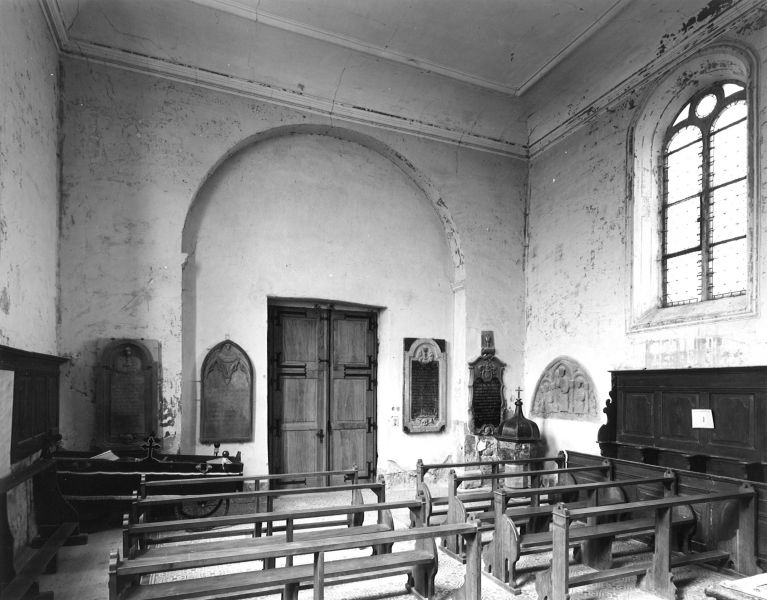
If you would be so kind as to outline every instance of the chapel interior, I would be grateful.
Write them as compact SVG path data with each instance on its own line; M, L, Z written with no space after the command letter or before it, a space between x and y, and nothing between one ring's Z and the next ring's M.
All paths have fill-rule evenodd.
M8 482L41 459L50 443L60 452L207 456L236 460L241 474L318 472L356 467L361 479L399 490L413 484L417 464L503 459L505 436L520 433L514 415L534 422L533 452L550 457L561 451L623 460L750 482L759 491L758 533L767 531L767 423L767 7L763 0L517 0L486 2L292 0L0 0L0 477ZM35 534L32 491L9 500L8 517L16 539ZM767 541L757 541L760 569L767 563ZM703 128L702 141L683 136Z

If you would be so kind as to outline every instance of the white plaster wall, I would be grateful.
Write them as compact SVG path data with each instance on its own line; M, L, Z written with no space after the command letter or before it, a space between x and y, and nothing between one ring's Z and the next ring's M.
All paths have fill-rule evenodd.
M273 128L308 124L328 126L330 121L294 110L112 68L64 58L63 99L61 278L61 351L72 356L71 368L65 373L62 406L62 428L67 448L88 448L93 430L95 346L98 339L114 337L144 337L160 340L163 361L162 404L171 417L164 430L169 451L197 440L197 432L182 431L181 411L193 408L196 373L182 373L182 232L189 208L209 175L237 147ZM451 216L462 254L464 281L449 282L459 288L458 312L447 309L449 250L436 266L439 284L427 280L410 292L425 320L423 330L402 333L413 321L391 310L391 330L398 335L435 335L428 327L459 340L457 363L463 367L450 372L453 401L450 418L457 422L448 434L412 443L425 460L441 460L461 449L467 399L464 365L479 353L479 330L494 329L499 357L509 362L509 373L521 374L524 330L522 244L526 166L518 160L362 126L333 122L334 126L363 135L397 155L419 189L431 189L432 199ZM351 186L358 191L375 182L371 197L400 202L402 189L417 194L400 174L382 179L382 159L355 145L341 145L357 169L349 181L335 181L339 193ZM317 291L327 298L383 304L356 287L360 273L348 282L322 284ZM383 253L408 240L399 231L375 231L379 242L390 233L392 241ZM397 296L400 314L407 308L405 289L381 290L384 299ZM401 395L401 378L378 403L382 410ZM422 308L437 289L439 298L434 316ZM259 294L280 283L273 277L257 284ZM284 214L280 228L287 233L296 215ZM264 248L273 260L283 257L282 248ZM413 468L417 456L414 452L402 467ZM245 450L250 457L261 452L256 446ZM391 349L383 352L401 352L395 338ZM320 174L316 163L307 174ZM386 446L379 442L382 464ZM390 359L396 370L401 358ZM419 211L429 206L420 198ZM433 223L427 230L433 238Z
M0 343L26 350L52 354L57 352L56 332L58 205L57 119L58 61L39 3L20 0L0 1L0 21L2 28L0 39L0 198ZM13 379L12 374L3 374L0 378L0 468L0 477L9 471Z
M430 202L406 175L386 158L358 144L325 135L290 135L254 144L226 162L202 190L196 201L206 204L194 254L197 360L194 371L199 372L207 350L228 336L246 350L256 369L256 427L252 452L244 459L258 472L267 472L267 384L266 319L267 297L325 299L383 307L378 334L380 346L378 370L378 449L383 458L407 466L422 441L438 441L438 436L408 436L391 423L392 407L402 407L402 338L407 337L432 337L452 340L452 281L453 266L443 228Z
M669 327L628 333L631 251L627 246L627 131L642 90L638 90L623 101L596 115L587 125L532 159L530 174L531 199L529 260L527 274L527 297L528 313L525 379L531 392L546 365L558 355L570 355L583 365L595 381L597 397L603 407L611 386L609 370L764 365L767 352L766 279L767 225L764 199L767 188L764 176L757 206L759 224L759 262L757 284L760 294L757 317ZM600 420L586 423L549 419L540 426L552 449L568 448L597 453L597 429L605 418L600 414ZM767 84L763 75L767 50L767 29L745 30L743 40L758 53L762 75L759 92L760 155L763 163L767 156L764 140L767 111Z

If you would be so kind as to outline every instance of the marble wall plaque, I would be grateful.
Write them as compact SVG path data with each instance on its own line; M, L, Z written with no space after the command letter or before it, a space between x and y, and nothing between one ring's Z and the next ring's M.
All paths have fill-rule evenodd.
M220 343L210 350L203 363L201 382L202 395L201 404L201 442L206 443L237 442L251 441L253 437L253 369L250 360L243 350L233 342L227 340Z
M99 367L99 384L97 392L97 401L100 407L101 435L97 435L101 444L108 447L133 446L139 444L148 436L156 432L158 427L158 365L144 340L123 339L110 342L102 352Z
M599 416L593 380L581 365L574 359L567 357L559 357L550 363L544 370L538 381L533 399L531 415L547 418L557 418L573 420L594 420Z
M447 365L445 347L445 340L422 338L405 338L404 343L404 361L403 430L408 433L442 432L446 425L446 371Z
M484 353L479 357L469 364L470 375L469 379L470 391L470 413L469 428L472 433L487 435L492 435L502 419L502 414L504 406L503 389L503 373L506 365L492 353Z

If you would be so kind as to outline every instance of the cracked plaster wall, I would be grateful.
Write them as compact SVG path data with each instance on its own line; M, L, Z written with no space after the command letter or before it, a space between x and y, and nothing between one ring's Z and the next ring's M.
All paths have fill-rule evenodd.
M509 364L510 383L516 385L522 372L523 308L522 245L526 166L522 161L361 126L354 126L235 96L75 60L63 59L63 104L61 275L61 352L73 358L64 375L62 389L62 430L67 448L88 448L93 429L96 340L113 337L157 338L162 346L162 412L169 422L163 431L170 451L196 442L196 431L182 431L181 411L188 410L192 399L183 396L182 389L195 387L198 373L182 372L182 263L182 232L189 208L209 173L235 148L253 136L277 127L310 123L348 128L371 137L405 158L417 174L435 188L451 215L460 238L466 278L458 286L457 312L440 300L436 313L422 330L416 319L406 317L397 335L439 337L451 332L457 353L452 388L458 406L467 406L465 364L479 353L479 331L493 329L499 356ZM260 339L261 347L250 349L256 373L256 439L265 437L265 323L255 311L234 320L250 340ZM289 291L303 296L328 295L330 299L375 302L374 287L392 283L377 281L361 292L325 285L315 292L309 274L302 272ZM401 202L402 173L395 180L346 169L343 177L358 177L348 185L335 181L339 194L375 183L374 197L383 203L388 193ZM379 424L389 418L391 405L401 405L401 355L392 354L383 375L392 378L385 397L379 397ZM279 215L286 240L278 247L263 247L264 260L278 260L310 249L301 236L291 237L291 214ZM439 445L414 442L425 460L440 460L456 451L462 435L442 435ZM450 267L450 248L444 239L444 261L433 269L443 295L449 294L445 263ZM379 464L386 464L389 452L403 464L415 463L415 456L401 457L379 433ZM324 163L310 154L301 167L301 179L323 176ZM238 330L211 332L218 316L209 312L196 317L207 320L204 329L210 331L210 345L227 333L237 342ZM256 471L267 463L261 445L242 448ZM430 299L432 282L420 286L414 280L408 293L426 311L420 292ZM295 135L277 144L286 152L301 152L305 140ZM372 159L366 150L342 143L343 152L353 152L349 164ZM244 305L263 304L270 286L261 286ZM384 237L392 248L406 241L399 230L389 230ZM353 278L362 279L366 265L351 264ZM457 432L467 415L451 414ZM311 211L312 198L291 199ZM280 163L276 157L261 165L265 170ZM321 211L316 212L317 229L323 232ZM199 347L196 358L199 369L205 350ZM382 255L390 251L386 243L379 244ZM246 216L258 223L258 210Z
M638 89L618 104L599 113L577 132L533 158L530 171L531 209L529 229L530 243L527 266L527 335L525 379L529 398L542 371L555 356L568 355L580 361L595 380L597 396L602 406L611 388L609 370L764 365L767 348L766 286L767 218L764 203L767 178L762 176L759 210L759 264L756 284L761 292L756 316L627 333L631 271L631 251L627 247L627 132L643 90ZM578 424L550 419L540 424L551 448L569 448L598 454L597 430L604 417L595 422ZM767 160L765 141L767 114L767 79L764 72L767 59L767 28L756 22L754 27L742 28L742 41L756 51L762 75L758 92L761 165Z

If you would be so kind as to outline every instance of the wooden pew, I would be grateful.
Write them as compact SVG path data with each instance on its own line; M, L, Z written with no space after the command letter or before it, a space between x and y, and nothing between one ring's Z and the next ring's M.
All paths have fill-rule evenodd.
M677 495L638 502L631 502L615 505L569 509L563 502L553 509L552 542L552 567L536 576L536 589L540 600L566 600L572 587L612 580L629 576L639 576L642 589L661 598L673 600L676 593L671 568L691 564L731 561L734 569L745 576L758 573L755 551L756 515L756 493L752 486L744 484L735 489L692 495ZM673 508L703 503L707 504L735 500L738 504L738 529L728 550L715 549L702 552L673 552L671 541ZM601 539L615 536L615 524L627 528L632 527L632 520L574 529L569 528L573 521L615 515L652 511L654 515L654 553L650 561L614 568L604 568L606 546ZM569 571L569 548L576 535L583 544L584 562L588 556L596 571L571 577Z
M518 507L539 505L542 497L552 497L556 494L560 494L577 490L575 474L588 473L612 479L612 466L609 460L605 460L602 464L593 466L565 467L558 469L546 469L516 473L502 473L487 475L483 478L500 479L511 477L530 477L533 482L540 482L540 477L547 475L556 475L558 480L567 482L569 486L560 486L525 488L510 488L506 501L515 500ZM482 475L459 475L451 470L448 477L448 509L446 519L446 523L458 523L467 521L467 515L470 510L464 502L464 494L459 494L458 489L462 482L477 480ZM443 548L448 554L459 560L463 560L463 551L457 537L442 539ZM492 521L495 517L492 505L493 492L485 492L490 494L490 506L480 505L479 512L472 512L472 516L482 522ZM429 501L428 489L424 496ZM427 505L427 518L430 511Z
M522 555L548 551L552 549L552 536L550 531L537 528L533 530L524 526L525 522L536 517L550 519L555 505L546 504L534 506L507 508L508 496L522 492L517 490L496 490L494 501L493 538L483 551L485 570L488 575L515 593L519 593L516 564ZM563 493L576 492L587 498L566 505L570 509L626 503L626 488L657 485L666 497L675 493L676 476L669 470L660 476L598 482L526 490L533 494L544 494L553 489ZM674 523L679 532L679 547L687 548L695 526L695 516L690 509L679 507ZM637 520L629 525L624 522L615 525L616 534L630 534L634 535L649 534L653 533L653 520ZM586 532L586 528L578 528L571 539L573 546L581 540L580 535ZM604 561L610 562L609 545L601 550ZM601 524L596 517L586 522L587 527ZM583 559L587 564L595 562L596 558L589 555ZM592 551L593 547L588 547L585 551Z
M333 478L341 476L343 483L359 484L358 469L356 465L349 469L301 473L217 476L215 478L199 477L170 480L152 480L142 475L139 487L139 497L144 498L151 495L168 495L215 494L213 500L199 501L191 501L184 499L173 505L177 518L214 516L221 504L226 505L222 513L227 514L232 500L236 500L240 492L253 489L258 491L262 483L266 483L270 489L276 484L283 485L307 485L307 480L313 480L318 485L332 486ZM268 496L257 499L259 510L273 511L273 497ZM198 503L207 509L201 511L189 510ZM159 516L165 519L169 514ZM265 500L264 506L259 505Z
M423 598L433 598L438 559L435 538L444 535L461 535L468 549L465 580L455 597L467 600L481 600L481 574L477 523L464 524L421 527L375 533L356 533L352 530L320 539L288 541L266 544L255 538L249 547L233 549L197 550L167 558L150 557L120 558L118 551L111 552L109 571L109 600L177 600L188 597L215 598L221 600L240 598L282 591L283 600L297 600L299 588L312 587L315 600L324 598L323 590L326 585L371 579L403 573L409 576L405 587ZM301 555L313 555L313 563L295 565L286 559L286 566L153 584L142 582L143 576L177 570L254 561L274 561L279 558L292 558ZM416 548L369 556L339 557L328 553L368 547L392 547L398 542L414 542Z
M410 510L410 522L419 526L423 525L424 500L403 500L394 502L325 506L302 509L223 515L199 519L189 519L140 523L132 523L126 514L123 525L123 556L132 558L145 549L169 543L177 544L192 541L215 541L221 538L227 538L227 543L236 544L239 537L245 540L258 538L270 543L279 540L293 541L297 536L303 539L318 538L354 527L357 533L387 531L395 528L391 510L406 509ZM261 536L261 524L279 521L285 522L285 530L280 534ZM364 526L365 513L377 512L377 524ZM340 521L325 521L321 519L342 515L348 519Z
M246 490L224 494L170 494L150 496L143 498L139 497L138 492L135 493L130 512L130 523L138 523L141 519L148 521L153 519L156 512L164 506L173 505L181 501L190 502L205 502L220 498L227 498L231 500L254 500L259 507L261 501L265 501L267 511L272 512L274 498L301 495L351 492L353 503L362 504L362 491L369 490L375 495L378 502L385 502L385 485L381 483L356 483L325 487L292 488L277 490ZM273 524L269 522L267 534L272 534Z
M0 600L18 600L30 598L52 598L54 593L39 594L38 581L39 575L56 572L57 554L62 545L83 544L87 542L87 536L79 533L78 515L60 494L56 481L55 462L49 458L40 458L27 467L0 479ZM14 555L15 543L9 520L7 496L11 491L31 481L33 504L29 519L36 519L36 525L39 536L31 541L29 546L35 550L23 559L22 564ZM26 502L26 493L22 497Z
M490 461L474 461L426 464L419 458L416 465L416 495L423 493L429 498L429 512L427 524L431 524L432 517L446 517L448 506L448 496L433 496L425 479L426 475L429 471L446 469L453 470L458 469L477 468L481 469L489 467L493 476L504 472L499 470L503 466L520 466L526 468L547 462L555 462L558 468L565 467L566 461L564 453L560 452L557 456L550 456L537 458L496 460ZM492 490L500 485L502 478L495 477L491 479L491 490L486 490L466 493L461 498L466 503L477 503L489 506L492 500ZM511 477L515 473L509 472L507 476Z

